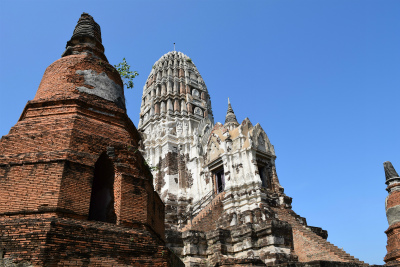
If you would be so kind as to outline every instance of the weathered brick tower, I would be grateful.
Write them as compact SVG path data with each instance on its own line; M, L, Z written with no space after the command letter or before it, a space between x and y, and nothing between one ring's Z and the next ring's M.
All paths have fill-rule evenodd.
M385 203L387 219L390 227L386 230L387 238L387 254L384 259L387 266L400 266L400 178L398 174L390 162L388 161L384 163L384 167L387 187L386 189L389 194L386 199Z
M0 142L0 262L10 265L16 263L28 266L180 266L180 261L172 263L173 256L164 245L164 206L153 187L151 174L140 153L136 153L140 136L126 113L123 86L119 73L107 61L102 43L100 28L90 15L83 13L62 57L47 68L34 100L28 102L18 122Z

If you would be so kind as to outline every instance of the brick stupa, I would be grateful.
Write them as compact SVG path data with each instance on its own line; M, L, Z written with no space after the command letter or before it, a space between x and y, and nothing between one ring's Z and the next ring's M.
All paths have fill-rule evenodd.
M83 13L62 57L46 69L35 98L27 103L18 122L0 141L0 263L13 266L18 263L22 266L180 266L180 261L164 246L164 205L152 186L152 176L142 156L137 150L140 135L126 113L123 86L120 76L113 66L108 63L102 43L100 28L90 15Z

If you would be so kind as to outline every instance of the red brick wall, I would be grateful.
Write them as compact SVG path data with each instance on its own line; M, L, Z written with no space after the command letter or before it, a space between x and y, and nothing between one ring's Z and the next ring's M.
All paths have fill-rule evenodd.
M384 259L388 266L400 266L400 222L397 222L389 227L385 232L387 235L387 253Z
M310 228L306 228L307 224L302 224L297 220L301 217L289 209L272 208L277 214L280 220L287 221L292 226L293 236L294 251L298 258L299 262L319 261L327 261L350 262L356 264L363 264L365 263L355 258L339 248L330 243L315 233Z
M388 209L395 206L400 205L400 191L399 190L391 192L387 200L386 209Z
M7 165L0 166L0 193L0 213L13 213L32 210L39 210L47 208L54 208L58 207L59 191L64 166L64 162L49 162L51 163Z
M4 258L12 259L16 262L29 262L35 266L161 266L171 266L169 262L169 252L158 237L153 233L144 229L128 229L107 223L60 218L54 214L41 214L20 216L0 217L0 241L5 250Z
M298 230L293 229L293 237L294 249L297 256L300 262L306 262L314 260L340 261L343 260L328 249L324 248L322 244L319 244L316 239L309 236Z
M58 98L70 98L79 94L79 90L75 90L77 86L84 86L90 89L90 86L85 84L83 76L76 73L77 70L91 70L95 71L99 74L103 72L107 74L107 76L122 87L122 81L118 72L107 62L103 60L83 54L79 55L72 55L61 58L50 65L45 72L36 94L34 100Z

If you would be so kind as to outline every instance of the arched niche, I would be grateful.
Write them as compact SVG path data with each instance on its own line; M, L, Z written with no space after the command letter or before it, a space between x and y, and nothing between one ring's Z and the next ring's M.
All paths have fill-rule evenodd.
M114 208L114 189L113 191L115 174L114 171L114 167L112 162L104 152L97 161L95 165L91 196L90 202L89 215L89 220L92 220L105 222L116 223L116 216Z
M192 95L196 97L200 97L200 94L198 90L197 89L193 89L192 91Z
M194 110L194 114L198 115L203 117L203 112L201 108L197 107L195 107Z

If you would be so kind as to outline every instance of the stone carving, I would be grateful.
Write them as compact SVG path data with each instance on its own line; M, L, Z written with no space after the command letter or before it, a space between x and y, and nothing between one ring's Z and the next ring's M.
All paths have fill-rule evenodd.
M203 116L203 112L199 107L195 107L194 112L197 116L198 115Z
M162 130L160 126L156 126L156 131L155 129L156 133L156 137L161 137L162 133Z
M261 134L260 134L258 138L259 144L260 145L264 146L265 142L264 139Z
M387 161L383 163L384 167L386 180L397 177L399 177L398 173L397 173L392 164L390 161Z
M177 122L176 126L176 130L177 136L181 136L182 134L183 129L182 128L182 122Z
M211 148L211 154L215 154L217 151L218 150L216 145L214 144L216 143L212 143Z
M264 151L266 151L264 138L261 133L258 137L258 149Z
M195 104L201 106L203 106L202 102L198 100L194 99L193 102Z
M251 136L249 132L248 134L249 146L251 149L253 146L253 141Z
M195 96L200 97L200 94L198 90L197 89L193 89L192 91L192 95Z
M188 129L189 127L187 122L184 122L183 127L183 134L186 135L188 134Z
M165 133L166 135L170 134L172 129L170 127L166 126L164 127Z
M193 135L194 145L197 145L199 142L199 136L197 127L194 131Z
M202 146L206 146L212 129L213 122L208 118L203 118L199 124L198 129L199 129L199 133L201 136L201 142Z
M232 140L228 138L224 141L226 142L227 151L225 152L230 152L232 149Z

